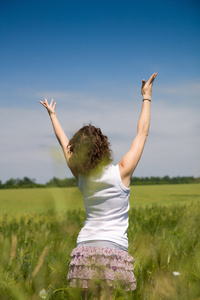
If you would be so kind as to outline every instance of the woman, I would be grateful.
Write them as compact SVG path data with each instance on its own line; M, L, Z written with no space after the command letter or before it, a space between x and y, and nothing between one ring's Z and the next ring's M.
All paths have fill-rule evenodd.
M128 254L128 240L127 236L129 203L130 185L131 177L140 159L148 134L150 122L150 110L152 85L158 73L154 73L147 82L142 79L142 85L141 92L143 96L143 101L141 113L139 118L136 137L135 137L129 150L115 167L112 163L111 152L107 138L100 129L90 125L82 127L69 141L60 124L57 119L55 112L56 102L48 103L46 98L44 102L39 101L47 110L51 119L55 133L62 148L68 165L78 182L79 187L82 193L87 216L82 229L79 234L77 241L77 246L71 253L71 260L68 275L70 285L74 287L79 286L86 292L95 282L95 286L108 286L110 291L119 283L126 291L136 289L135 278L133 272L133 257ZM111 297L110 293L107 298Z

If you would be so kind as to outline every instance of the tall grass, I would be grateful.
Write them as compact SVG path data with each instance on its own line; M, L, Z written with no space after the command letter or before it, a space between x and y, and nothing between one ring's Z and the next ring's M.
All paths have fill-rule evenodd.
M159 206L144 207L131 209L129 213L129 252L135 259L134 271L137 282L137 290L126 294L122 289L116 289L113 299L123 299L152 300L163 299L177 300L196 299L200 298L200 203L187 205L174 205L169 207ZM69 266L71 250L76 246L76 238L85 218L85 213L81 210L70 210L62 214L57 214L52 210L47 213L35 214L25 214L19 219L11 218L5 214L0 224L0 250L1 254L0 265L0 299L10 300L37 299L82 299L80 290L70 288L66 278ZM94 295L90 292L87 299L94 299Z
M8 213L10 217L11 215L20 216L24 213L46 213L47 209L53 210L59 213L65 211L65 210L84 209L84 205L81 193L77 186L73 188L45 188L0 190L0 220L5 213ZM174 203L187 204L200 201L200 184L180 184L176 185L161 185L131 186L130 197L130 207L143 207L147 205L151 206L154 203L161 205L173 205Z

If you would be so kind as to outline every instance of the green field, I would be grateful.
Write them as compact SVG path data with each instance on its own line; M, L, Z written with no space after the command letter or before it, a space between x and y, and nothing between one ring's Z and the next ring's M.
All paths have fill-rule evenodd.
M34 189L24 189L4 190L0 190L0 215L6 214L13 215L19 215L25 213L44 213L50 210L54 210L59 213L68 210L79 209L84 209L83 200L82 202L81 194L77 188L38 188ZM187 184L183 185L162 185L140 186L131 186L130 205L132 207L144 206L153 204L164 205L171 205L175 203L186 204L200 200L200 184Z
M56 188L48 189L0 190L0 300L39 300L43 299L50 300L64 299L75 300L81 299L80 290L70 288L66 278L70 260L70 253L76 245L76 239L85 219L85 214L80 193L77 188ZM156 300L200 300L200 184L188 184L186 185L138 186L131 186L128 238L129 236L129 253L135 258L134 271L137 282L137 290L126 294L122 287L118 287L113 294L113 299ZM90 290L87 299L96 299L94 290Z

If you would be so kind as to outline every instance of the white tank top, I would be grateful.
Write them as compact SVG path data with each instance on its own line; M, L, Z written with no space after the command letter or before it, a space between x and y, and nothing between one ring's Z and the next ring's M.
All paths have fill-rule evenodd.
M130 188L125 187L122 182L120 175L119 166L110 165L106 166L100 174L93 176L85 176L79 175L78 185L81 192L82 192L86 213L86 220L83 227L80 232L77 239L77 244L87 241L101 240L114 242L128 249L127 227L128 229L128 218L129 202Z

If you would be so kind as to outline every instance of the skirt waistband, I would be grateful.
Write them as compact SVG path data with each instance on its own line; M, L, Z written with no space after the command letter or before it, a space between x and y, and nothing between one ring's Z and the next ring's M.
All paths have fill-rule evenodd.
M90 241L85 241L78 243L77 242L77 246L84 245L82 246L95 247L102 247L113 248L128 252L128 249L125 247L114 242L105 240L88 240Z

